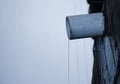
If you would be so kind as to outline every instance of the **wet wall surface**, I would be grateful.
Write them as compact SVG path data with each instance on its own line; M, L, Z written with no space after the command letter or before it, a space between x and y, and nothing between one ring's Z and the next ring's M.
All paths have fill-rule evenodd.
M94 55L94 64L93 71L92 84L120 84L120 0L105 0L104 2L103 9L103 13L105 17L105 28L104 35L100 37L93 38L95 42L94 45L93 49Z

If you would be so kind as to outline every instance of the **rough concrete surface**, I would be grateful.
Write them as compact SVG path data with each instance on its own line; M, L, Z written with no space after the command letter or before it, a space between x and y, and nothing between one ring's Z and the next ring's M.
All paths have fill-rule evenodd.
M104 0L103 11L103 13L105 17L105 28L104 35L99 37L94 38L95 43L94 44L93 50L94 54L94 62L93 73L92 84L120 84L120 0Z

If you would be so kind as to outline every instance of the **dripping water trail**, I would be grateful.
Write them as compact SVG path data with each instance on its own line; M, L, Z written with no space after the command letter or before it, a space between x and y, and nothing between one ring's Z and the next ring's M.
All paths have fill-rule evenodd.
M70 41L68 39L68 84L70 84Z

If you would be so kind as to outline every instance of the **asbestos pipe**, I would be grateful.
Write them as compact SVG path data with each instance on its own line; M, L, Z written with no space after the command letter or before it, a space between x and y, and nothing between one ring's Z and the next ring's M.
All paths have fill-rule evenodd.
M68 38L71 40L72 39L84 38L91 37L95 37L103 35L104 27L104 17L102 13L96 13L92 14L79 15L71 16L67 16L66 19L66 26Z

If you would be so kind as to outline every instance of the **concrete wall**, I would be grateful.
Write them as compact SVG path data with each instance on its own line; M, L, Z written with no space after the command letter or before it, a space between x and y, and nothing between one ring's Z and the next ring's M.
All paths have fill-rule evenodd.
M120 0L105 0L104 3L104 8L103 12L105 17L105 31L103 36L94 38L95 43L94 46L93 50L94 52L94 60L93 75L92 84L120 84L120 8L119 10L120 6Z

